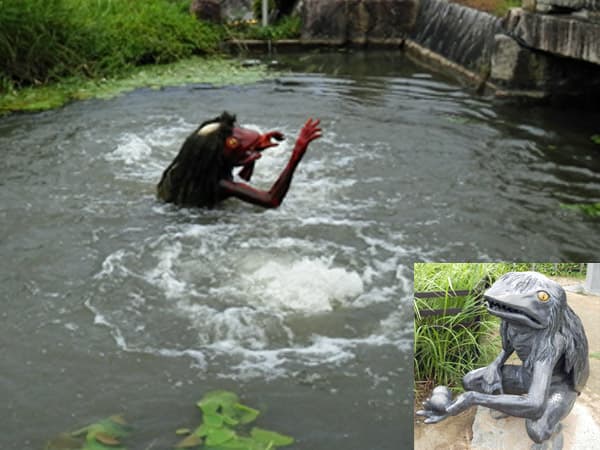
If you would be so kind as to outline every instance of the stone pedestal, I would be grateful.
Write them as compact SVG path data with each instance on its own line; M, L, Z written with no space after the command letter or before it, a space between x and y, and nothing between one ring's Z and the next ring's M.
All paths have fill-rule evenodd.
M587 272L585 284L585 291L596 295L600 295L600 263L588 263L587 266Z
M473 426L473 437L470 449L475 450L577 450L598 448L597 446L600 441L600 428L593 419L588 407L577 402L571 412L561 423L561 431L543 444L536 444L530 440L525 427L525 419L512 417L496 418L500 414L487 408L478 407Z

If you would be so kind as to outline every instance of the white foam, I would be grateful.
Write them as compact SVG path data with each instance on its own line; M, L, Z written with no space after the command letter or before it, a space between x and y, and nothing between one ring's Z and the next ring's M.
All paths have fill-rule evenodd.
M332 260L305 258L289 263L277 261L269 261L253 273L247 276L246 279L258 301L270 308L280 310L291 310L309 312L316 312L331 311L337 303L343 303L361 294L364 288L362 279L357 273L338 267L332 267Z
M340 367L356 358L354 351L355 347L362 345L371 345L378 346L392 343L383 336L369 336L365 338L350 339L334 338L315 335L312 339L312 344L302 347L293 347L255 351L238 346L230 342L226 343L220 342L210 346L211 350L238 356L241 360L240 364L232 365L230 372L220 375L224 378L249 379L259 377L267 379L272 379L289 375L290 371L289 365L301 367L318 367L325 366Z
M178 279L175 268L174 267L182 251L182 247L180 242L175 242L173 245L167 246L156 252L158 263L157 267L153 269L146 274L146 280L162 289L168 298L177 298L184 294L186 290L186 282Z
M115 150L105 155L105 159L112 162L119 162L128 165L135 164L147 160L150 156L152 152L152 149L142 138L135 134L130 133L126 133L121 139L120 143Z

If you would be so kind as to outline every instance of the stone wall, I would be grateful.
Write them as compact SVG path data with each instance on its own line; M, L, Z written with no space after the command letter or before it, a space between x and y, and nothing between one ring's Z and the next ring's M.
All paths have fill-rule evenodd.
M416 0L304 0L302 9L303 29L301 39L305 41L326 41L333 44L349 44L388 43L400 42L413 27L416 16Z

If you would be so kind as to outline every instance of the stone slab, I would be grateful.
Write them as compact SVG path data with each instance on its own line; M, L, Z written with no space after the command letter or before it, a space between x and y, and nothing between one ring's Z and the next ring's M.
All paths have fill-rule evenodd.
M537 7L535 8L539 11L547 11L556 10L557 8L565 10L575 10L575 11L584 9L592 11L600 11L600 0L536 0Z
M600 426L594 421L592 413L586 405L576 402L570 414L563 420L561 434L541 445L537 445L528 437L525 427L525 419L512 417L496 419L498 413L479 406L473 424L473 435L470 450L561 450L591 450L599 448L600 438Z
M521 44L530 48L547 52L560 56L582 60L596 64L600 64L600 24L577 18L570 15L556 15L532 13L521 8L512 8L507 14L504 25L506 32Z

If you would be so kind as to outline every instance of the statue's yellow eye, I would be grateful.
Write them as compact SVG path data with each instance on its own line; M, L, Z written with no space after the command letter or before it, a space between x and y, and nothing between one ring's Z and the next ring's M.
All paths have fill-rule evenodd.
M543 291L538 291L537 296L539 301L540 300L542 302L547 302L549 299L549 295L547 292Z

